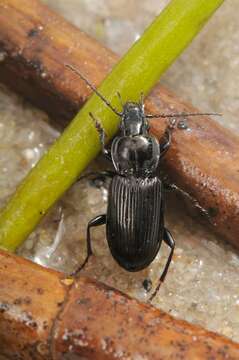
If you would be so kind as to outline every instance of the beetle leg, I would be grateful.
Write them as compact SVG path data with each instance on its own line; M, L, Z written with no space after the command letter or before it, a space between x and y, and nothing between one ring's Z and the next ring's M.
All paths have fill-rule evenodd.
M177 191L183 195L184 197L188 198L195 207L204 215L205 215L209 222L213 222L212 221L211 217L208 211L202 207L196 199L187 192L178 187L177 185L164 182L163 184L166 191Z
M172 129L171 129L168 127L167 127L163 136L164 141L160 142L160 158L162 158L166 153L170 147L171 143L171 139Z
M77 182L87 178L90 177L92 177L92 180L99 179L97 178L102 178L107 177L112 178L117 174L113 171L107 170L104 171L94 172L87 173L83 175L77 179Z
M164 269L160 277L159 282L154 291L150 297L148 301L151 302L156 295L159 290L160 286L161 286L162 282L164 282L166 276L172 259L175 246L175 242L171 234L168 229L164 228L163 239L163 240L170 248L170 253Z
M91 220L89 222L87 228L87 254L86 258L81 266L70 275L72 276L76 276L85 266L87 264L90 257L93 253L91 243L91 238L90 229L93 227L102 225L106 224L106 216L105 214L103 215L99 215Z
M162 142L160 142L160 158L161 158L165 155L169 148L171 143L171 133L167 128L166 130L163 137L165 140Z
M105 144L106 133L105 132L99 121L95 118L93 114L90 112L89 114L92 119L93 120L97 131L98 131L102 148L102 151L105 156L108 160L112 161L111 152L109 149L106 149Z
M166 153L170 147L171 143L171 141L172 133L175 128L177 124L176 120L175 119L171 119L169 122L168 126L167 126L163 136L164 141L160 142L160 158L162 158Z

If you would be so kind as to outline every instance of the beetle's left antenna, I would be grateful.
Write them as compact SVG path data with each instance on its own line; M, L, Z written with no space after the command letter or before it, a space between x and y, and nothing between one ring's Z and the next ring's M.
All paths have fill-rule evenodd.
M90 83L88 79L84 77L84 75L76 68L73 65L69 64L65 64L65 66L77 74L97 95L97 96L101 98L101 99L113 112L119 116L122 116L122 113L118 111L114 108L108 100L98 91L94 85Z

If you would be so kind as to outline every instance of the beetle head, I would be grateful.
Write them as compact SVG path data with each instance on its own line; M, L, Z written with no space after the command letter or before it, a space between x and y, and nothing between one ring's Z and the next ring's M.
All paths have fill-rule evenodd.
M148 130L148 122L146 118L145 117L144 111L144 107L141 103L131 102L126 102L123 107L123 110L121 123L120 128L124 135L127 136L132 136L146 134Z

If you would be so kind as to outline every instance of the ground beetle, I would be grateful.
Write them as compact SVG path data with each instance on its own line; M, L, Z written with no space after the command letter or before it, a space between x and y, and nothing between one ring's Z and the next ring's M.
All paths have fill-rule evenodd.
M97 216L88 223L87 230L87 256L83 264L74 274L78 273L85 265L92 253L90 228L106 224L107 241L112 255L119 265L126 270L132 272L139 271L147 267L155 258L163 241L169 246L170 252L166 264L155 289L149 299L150 302L157 293L161 284L165 278L172 258L175 245L174 239L169 231L164 225L164 184L160 179L157 171L161 160L169 149L171 141L171 133L176 124L175 120L170 122L160 143L149 131L148 118L170 118L200 115L211 115L212 113L153 114L145 114L144 110L143 97L139 103L126 101L121 112L114 108L92 84L72 65L65 65L79 75L113 112L117 114L121 119L118 136L113 139L110 151L105 146L105 133L99 121L95 119L92 113L89 114L94 122L99 134L104 155L113 163L116 172L106 171L99 174L113 178L109 187L107 213Z

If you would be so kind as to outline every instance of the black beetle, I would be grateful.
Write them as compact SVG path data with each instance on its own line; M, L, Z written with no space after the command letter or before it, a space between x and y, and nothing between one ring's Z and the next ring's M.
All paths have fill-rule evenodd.
M112 111L121 117L119 135L113 139L110 150L105 148L105 133L99 121L95 119L92 113L89 114L94 122L99 134L104 155L114 164L115 172L105 171L99 174L113 178L109 187L107 213L96 217L89 222L87 228L87 256L83 264L74 274L78 273L85 265L92 253L90 230L93 227L106 224L107 241L112 255L119 265L126 270L132 272L139 271L147 267L155 258L163 241L169 246L170 252L164 269L160 277L159 282L149 299L150 302L157 293L161 284L165 278L172 258L175 245L174 239L169 231L164 225L164 186L157 172L160 161L169 149L171 141L171 133L175 126L175 120L168 124L161 142L149 133L149 127L148 118L170 118L200 115L210 115L214 113L201 113L159 114L155 115L145 114L142 96L140 102L125 102L122 112L117 111L79 71L71 65L65 65L81 77ZM174 184L172 188L177 188Z

